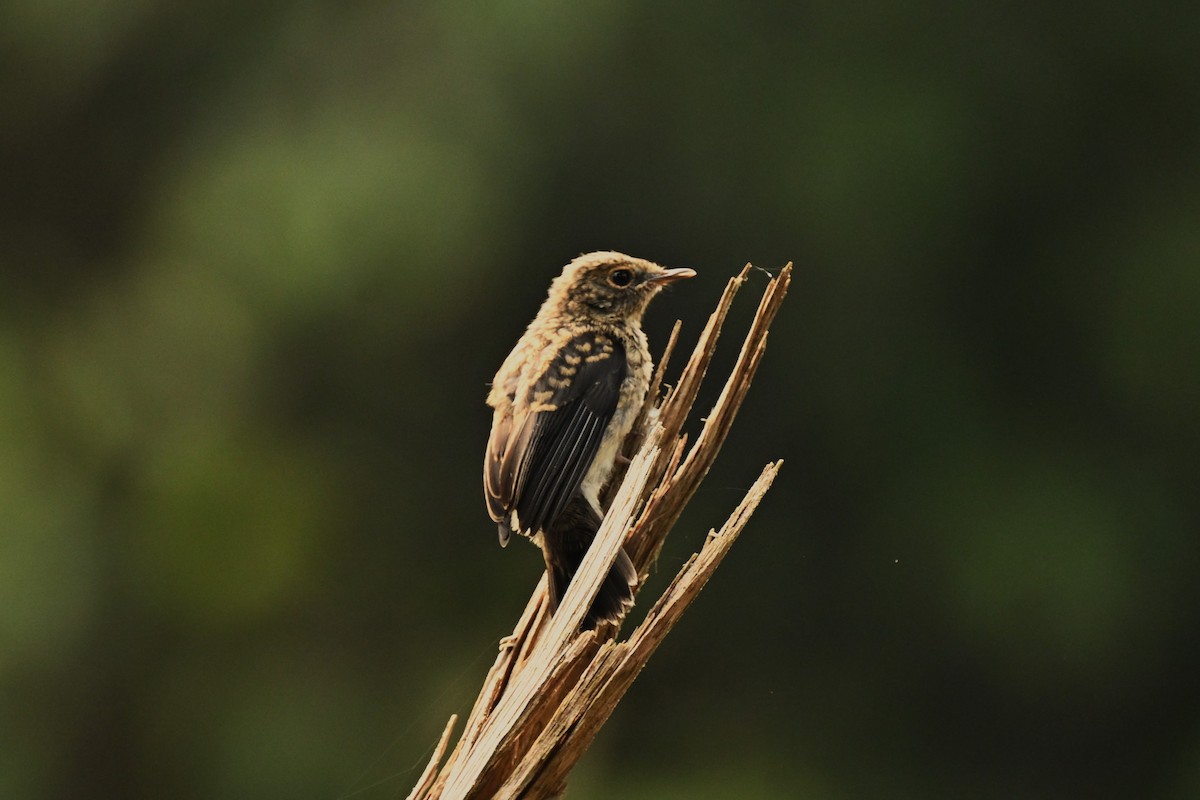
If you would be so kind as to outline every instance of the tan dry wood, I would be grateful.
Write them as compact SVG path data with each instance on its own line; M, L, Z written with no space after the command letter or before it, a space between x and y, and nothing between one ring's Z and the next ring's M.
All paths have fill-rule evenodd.
M453 723L453 717L409 800L537 800L561 795L568 775L648 659L704 585L748 521L783 462L769 463L719 533L711 531L702 549L686 563L637 628L623 641L616 641L616 625L581 633L578 626L622 544L644 581L666 537L715 460L760 363L770 327L791 282L791 263L768 283L730 376L691 447L682 431L709 365L730 305L753 268L749 265L729 282L674 388L660 394L666 362L678 339L678 323L658 368L643 414L628 442L636 449L623 476L614 476L615 494L598 534L555 615L548 617L544 575L511 635L505 638L454 750L438 770Z

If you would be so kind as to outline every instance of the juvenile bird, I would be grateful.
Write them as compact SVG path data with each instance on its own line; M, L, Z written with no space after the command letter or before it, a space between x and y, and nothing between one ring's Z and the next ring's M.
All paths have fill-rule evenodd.
M696 275L690 268L666 269L648 261L608 251L585 254L571 261L551 284L547 299L495 376L486 402L495 411L484 463L484 492L490 517L498 523L500 544L506 546L512 531L528 537L541 547L546 564L551 612L556 609L597 532L603 515L599 496L611 476L618 453L643 403L653 367L641 320L649 302L665 284ZM585 629L619 618L632 603L637 574L627 554L621 550L584 620Z

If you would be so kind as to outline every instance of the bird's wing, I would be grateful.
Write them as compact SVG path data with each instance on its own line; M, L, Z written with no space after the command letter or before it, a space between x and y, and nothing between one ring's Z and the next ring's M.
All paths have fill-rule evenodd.
M574 337L555 355L533 386L526 403L517 402L507 413L497 413L490 438L485 471L485 491L491 516L505 528L510 514L515 510L521 531L538 532L556 517L579 487L594 458L616 409L626 370L625 350L617 339L605 338L602 347L590 333Z
M502 545L506 545L508 538L506 519L509 512L515 479L515 475L505 471L505 457L510 444L513 424L513 411L510 403L495 412L485 456L484 473L484 495L489 514L494 521L500 523L500 540Z

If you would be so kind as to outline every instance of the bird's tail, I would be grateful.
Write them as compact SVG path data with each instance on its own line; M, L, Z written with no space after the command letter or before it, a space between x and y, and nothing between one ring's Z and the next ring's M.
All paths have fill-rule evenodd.
M600 518L589 502L581 497L575 497L543 534L543 550L547 566L550 607L552 613L556 610L590 546L600 525ZM594 629L600 622L618 622L633 604L633 590L637 582L637 573L626 552L620 549L612 567L600 586L593 602L582 623L582 629Z

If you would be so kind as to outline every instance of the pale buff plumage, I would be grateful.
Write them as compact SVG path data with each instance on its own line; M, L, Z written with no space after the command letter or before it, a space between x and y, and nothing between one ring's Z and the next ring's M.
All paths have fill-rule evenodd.
M694 275L690 269L665 269L651 262L612 252L595 252L574 259L552 283L547 299L495 376L486 402L495 410L485 461L485 495L490 515L499 525L502 544L512 531L531 537L542 546L549 568L561 559L554 549L565 536L575 548L583 517L590 516L597 522L602 515L599 496L612 473L616 458L643 402L653 367L641 321L648 303L665 283ZM555 533L552 528L569 503L573 503L570 536ZM521 519L520 507L541 523ZM569 475L551 474L561 463ZM543 498L537 487L548 487Z

